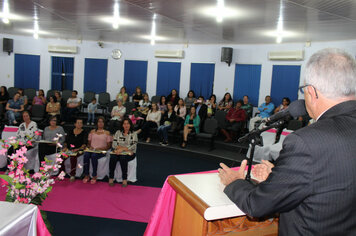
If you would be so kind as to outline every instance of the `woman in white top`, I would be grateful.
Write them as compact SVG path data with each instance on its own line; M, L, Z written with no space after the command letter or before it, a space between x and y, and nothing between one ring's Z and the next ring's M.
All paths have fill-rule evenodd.
M149 97L147 93L146 92L143 96L143 101L142 99L139 103L138 111L142 113L141 117L146 118L147 115L150 107L151 106L151 102L149 101Z
M32 121L30 115L28 111L24 111L22 114L23 120L24 122L20 124L20 125L16 134L16 136L17 140L21 142L25 145L26 145L27 141L36 140L38 140L36 138L35 131L37 131L37 126L36 122Z
M124 117L126 112L126 107L122 105L124 104L120 98L118 101L117 99L117 106L114 106L111 112L111 119L109 122L109 130L112 134L116 132L120 126L120 124Z
M161 118L161 113L158 109L158 107L156 103L152 103L152 107L148 112L146 119L146 121L143 126L142 129L143 138L147 140L146 141L148 144L150 141L149 132L151 128L156 128L159 126Z

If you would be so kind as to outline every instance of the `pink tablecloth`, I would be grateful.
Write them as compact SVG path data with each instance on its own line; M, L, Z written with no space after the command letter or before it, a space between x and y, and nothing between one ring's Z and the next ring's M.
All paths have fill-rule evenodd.
M48 230L43 220L39 209L38 208L37 219L37 225L36 223L37 229L37 235L40 236L51 236L51 235Z
M173 220L174 212L176 197L176 193L172 187L167 182L168 177L164 184L157 201L144 235L147 236L167 236L171 235L171 231ZM215 173L218 170L213 170L211 171L191 173L189 174ZM235 166L234 170L238 170L240 168Z

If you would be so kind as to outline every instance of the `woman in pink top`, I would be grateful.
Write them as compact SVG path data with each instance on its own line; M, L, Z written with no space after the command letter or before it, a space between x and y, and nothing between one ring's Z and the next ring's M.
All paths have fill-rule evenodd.
M38 92L38 95L33 98L32 105L45 105L46 103L46 97L44 95L44 90L40 89Z
M91 184L95 184L97 179L97 174L98 160L106 155L106 151L111 147L112 141L112 137L110 134L110 132L104 129L105 121L104 117L98 117L97 124L97 128L91 131L88 137L88 145L89 149L93 151L98 151L96 152L85 152L84 157L84 176L83 183L87 183L90 178L89 173L90 161L91 161L93 169L92 175Z

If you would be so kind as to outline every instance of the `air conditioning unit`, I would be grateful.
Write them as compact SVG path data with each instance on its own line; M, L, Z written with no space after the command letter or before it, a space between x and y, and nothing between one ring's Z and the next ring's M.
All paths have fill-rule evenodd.
M276 60L293 61L299 61L304 60L304 52L303 50L299 50L297 51L273 51L268 53L268 59L271 60Z
M77 46L68 46L54 45L50 45L48 46L48 50L49 52L58 53L63 53L76 54L77 52Z
M184 58L184 51L182 50L156 50L155 53L155 57L164 58Z

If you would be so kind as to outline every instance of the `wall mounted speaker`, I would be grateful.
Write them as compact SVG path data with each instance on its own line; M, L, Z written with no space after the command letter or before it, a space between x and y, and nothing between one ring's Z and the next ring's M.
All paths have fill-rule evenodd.
M233 48L226 47L222 47L221 52L221 62L226 62L230 67L231 61L232 63L232 58Z
M5 38L3 38L3 51L8 53L10 55L13 51L13 39Z

